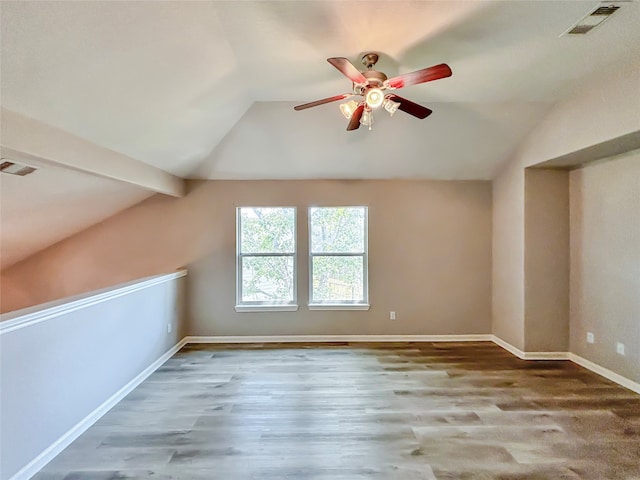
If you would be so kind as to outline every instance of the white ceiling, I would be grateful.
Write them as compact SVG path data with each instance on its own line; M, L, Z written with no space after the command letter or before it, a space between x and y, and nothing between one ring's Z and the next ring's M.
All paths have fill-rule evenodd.
M152 192L121 182L53 165L29 160L30 164L39 168L36 172L24 177L6 174L0 174L0 214L2 222L0 230L0 269L4 269L34 253L71 235L103 220L117 212L137 203L150 196Z
M640 3L627 1L606 23L586 36L558 37L598 3L593 1L321 1L75 2L2 2L2 106L179 175L209 178L417 178L484 179L491 177L553 103L608 69L639 61L640 55ZM423 121L399 112L392 119L377 111L373 131L345 132L346 122L334 104L294 113L291 106L348 91L351 83L325 61L328 56L346 56L356 64L364 51L380 52L379 69L391 76L443 62L450 64L454 77L401 90L399 94L430 107L435 113Z

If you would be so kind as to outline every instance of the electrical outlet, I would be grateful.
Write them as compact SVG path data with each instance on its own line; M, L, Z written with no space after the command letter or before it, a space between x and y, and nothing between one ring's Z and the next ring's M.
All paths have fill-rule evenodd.
M390 320L395 320L396 318L396 312L394 311L390 311L390 315L389 316Z
M171 323L168 323L167 326L167 332L168 334L172 332L172 327Z
M619 354L624 356L625 354L625 346L623 343L619 342L617 342L616 348L616 352Z
M587 332L586 337L587 343L593 344L595 340L595 338L593 332Z

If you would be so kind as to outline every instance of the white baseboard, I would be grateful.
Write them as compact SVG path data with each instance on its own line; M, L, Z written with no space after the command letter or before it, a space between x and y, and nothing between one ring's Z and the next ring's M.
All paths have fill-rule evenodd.
M525 352L521 350L500 338L494 335L491 335L491 341L508 351L519 358L525 360L569 360L569 352Z
M27 480L32 477L90 427L133 390L186 344L186 338L184 338L154 362L88 415L68 431L10 478L10 480Z
M470 334L468 335L293 335L271 336L191 336L185 337L186 343L211 343L215 344L222 343L289 343L348 342L459 342L492 341L492 334Z
M186 343L210 343L214 344L227 343L233 344L260 343L283 343L354 342L460 342L491 341L522 360L569 360L590 370L618 384L640 394L640 384L576 355L568 352L525 352L496 336L491 334L471 334L469 335L295 335L273 336L189 336L182 340Z
M32 477L134 389L184 346L189 343L289 343L296 342L307 343L330 342L462 342L491 341L519 358L526 360L569 360L622 386L640 394L640 384L598 365L575 354L567 352L524 352L496 336L489 334L472 334L470 335L296 335L274 336L188 336L184 338L77 424L14 475L9 480L27 480Z
M524 359L524 352L516 347L496 336L492 335L491 341L519 358Z
M493 335L492 341L519 358L526 360L569 360L626 388L640 394L640 383L635 382L612 371L588 360L573 353L569 352L524 352L498 337Z
M575 354L569 352L569 360L620 385L628 389L640 394L640 383L635 382L612 371Z

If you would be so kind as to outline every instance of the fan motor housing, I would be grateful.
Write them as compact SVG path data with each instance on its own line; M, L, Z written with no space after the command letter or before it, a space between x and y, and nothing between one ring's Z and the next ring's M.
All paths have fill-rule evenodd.
M387 80L387 76L383 73L378 71L372 70L368 70L361 73L367 79L369 84L373 86L380 86Z

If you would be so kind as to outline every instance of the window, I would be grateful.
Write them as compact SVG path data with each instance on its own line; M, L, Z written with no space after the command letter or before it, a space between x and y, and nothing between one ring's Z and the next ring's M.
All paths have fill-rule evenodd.
M237 290L236 311L287 310L297 310L296 299L296 209L275 207L270 208L240 207L237 211Z
M345 308L368 309L367 248L367 207L310 207L309 212L310 264L310 309L341 309Z

